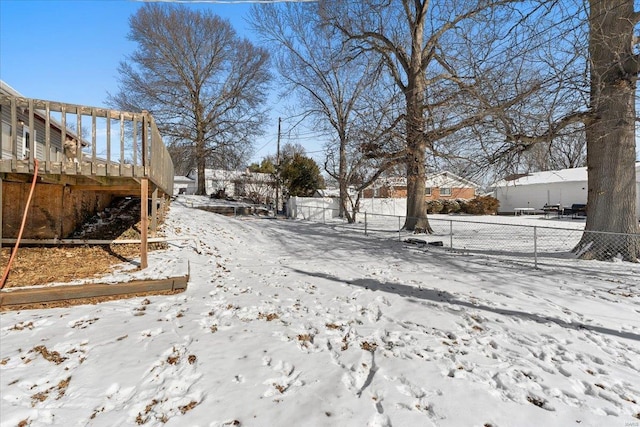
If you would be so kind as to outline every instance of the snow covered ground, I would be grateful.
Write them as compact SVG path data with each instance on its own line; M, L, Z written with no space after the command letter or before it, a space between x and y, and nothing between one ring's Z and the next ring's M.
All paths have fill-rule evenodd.
M168 237L194 237L184 241L174 241L167 251L150 253L150 275L161 275L164 267L174 275L188 260L192 277L186 293L107 302L100 305L0 313L0 426L122 426L126 425L173 426L640 426L640 265L566 260L539 270L479 254L452 253L436 247L421 248L394 240L368 237L359 232L308 222L251 217L230 218L195 209L180 199L172 204L165 230Z

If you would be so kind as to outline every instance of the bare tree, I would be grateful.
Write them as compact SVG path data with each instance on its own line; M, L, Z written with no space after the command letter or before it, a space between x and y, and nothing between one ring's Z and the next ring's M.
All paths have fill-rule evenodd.
M587 34L588 47L576 44L576 54L584 56L583 50L588 50L584 79L576 78L576 93L586 93L588 97L585 101L566 108L564 114L549 118L549 122L530 132L508 134L508 141L513 142L505 151L514 153L528 150L536 144L551 141L560 133L567 130L574 131L576 126L583 126L586 137L588 181L587 218L584 235L575 250L582 258L606 260L619 255L625 260L636 261L640 255L640 239L634 234L638 232L638 219L636 203L635 135L637 78L640 71L640 60L637 41L634 32L640 20L640 11L634 10L634 0L591 0L572 2L569 8L565 2L552 2L553 15L558 22L571 23L565 26L566 33ZM566 59L555 53L558 76L577 76L566 73L567 65ZM557 47L558 41L554 39L552 45ZM615 233L627 234L623 238Z
M572 134L565 132L551 141L547 141L534 145L531 149L524 153L523 163L524 169L522 172L531 172L555 170L581 167L586 166L586 140L583 128L576 128Z
M510 34L511 25L522 17L511 6L516 0L454 0L435 2L424 0L403 0L399 2L384 0L365 0L355 1L338 0L323 2L323 12L328 21L359 46L361 52L374 52L381 57L393 81L404 97L403 111L398 117L404 121L405 141L404 159L407 177L407 215L405 229L431 233L424 200L427 156L459 155L438 146L466 129L495 120L499 113L522 103L525 98L539 89L541 83L539 78L522 67L512 69L512 74L506 74L505 59L515 55L514 42L527 47L534 44L535 40L520 36L516 38Z
M193 11L181 5L144 4L130 19L130 39L138 44L138 48L128 59L120 64L120 91L110 97L110 103L120 108L133 111L145 109L153 114L162 134L169 139L173 154L180 155L179 163L184 173L186 163L197 168L198 183L197 194L205 194L204 170L206 166L245 159L253 137L259 134L266 115L261 107L266 98L266 91L270 76L268 69L268 53L247 40L238 37L229 22L209 12Z
M627 236L621 244L619 237L609 234L596 234L589 231L601 231L623 233L639 233L636 200L635 137L635 100L640 63L634 31L640 19L640 11L634 11L634 0L589 0L589 55L591 63L590 74L590 112L586 125L588 182L588 191L586 232L576 250L583 258L609 259L619 254L626 260L636 261L640 254L640 237Z
M349 222L354 222L357 209L357 201L352 200L348 187L359 186L372 175L379 174L395 162L397 158L388 157L385 161L374 161L368 150L362 149L370 146L388 130L380 129L380 120L365 132L363 126L364 112L378 114L370 105L380 105L380 92L376 89L381 69L379 59L369 55L355 54L344 41L342 34L332 27L325 25L319 14L320 6L312 3L302 4L290 4L254 7L252 11L253 25L269 44L274 47L276 64L287 92L296 92L299 106L305 110L305 115L314 117L314 128L326 131L333 141L327 146L328 154L324 170L337 181L340 191L340 216L345 216ZM373 128L380 131L374 135ZM371 120L367 119L367 125L371 125Z

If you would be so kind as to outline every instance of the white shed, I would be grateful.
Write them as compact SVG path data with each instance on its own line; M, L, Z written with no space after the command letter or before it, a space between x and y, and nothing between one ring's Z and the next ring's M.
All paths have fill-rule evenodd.
M184 194L191 195L195 194L196 188L196 182L195 180L185 176L174 176L174 195Z
M578 168L539 172L515 176L510 179L501 180L493 185L493 195L500 201L499 213L514 213L517 209L532 208L536 210L541 210L545 204L569 207L573 204L587 204L587 171L586 167ZM636 162L636 178L638 215L640 215L640 162Z

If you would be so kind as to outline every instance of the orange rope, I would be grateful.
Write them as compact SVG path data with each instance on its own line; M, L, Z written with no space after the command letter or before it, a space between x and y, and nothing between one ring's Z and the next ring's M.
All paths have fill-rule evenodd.
M38 173L38 161L39 160L35 159L35 170L31 187L30 191L25 208L24 212L21 226L15 245L14 249L12 253L9 261L5 269L2 279L0 283L0 289L3 289L6 283L10 270L11 266L16 255L26 222L28 212L30 204L34 191ZM1 236L1 229L0 231L0 238ZM0 199L0 203L2 202Z

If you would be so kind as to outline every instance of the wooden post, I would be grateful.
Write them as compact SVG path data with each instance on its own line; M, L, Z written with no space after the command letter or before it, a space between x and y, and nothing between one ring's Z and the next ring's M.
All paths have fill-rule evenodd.
M46 113L45 122L45 165L44 172L50 172L51 148L51 142L50 127L51 129L50 120L51 122L50 115L51 111L50 110L50 105L49 101L45 101L45 115ZM62 144L65 142L63 141L60 143Z
M110 173L111 165L111 112L108 110L106 120L106 151L107 149L106 157L107 155L106 164L106 175L108 176L112 174Z
M149 131L148 127L149 127L148 113L146 110L142 110L142 134L141 139L142 137L141 146L141 163L143 167L145 178L147 175L147 162L148 160L147 155Z
M80 107L76 107L76 116L77 124L76 131L77 135L76 148L76 158L79 162L73 162L74 174L81 173L82 169L82 143L83 139L82 132L82 111Z
M137 159L137 147L138 119L138 115L134 115L133 122L133 140L132 138L133 143L132 148L133 162L133 166L135 172L135 167L138 166Z
M122 174L125 157L124 152L125 154L125 146L124 144L125 136L124 115L121 111L119 121L120 119L120 157L119 172L121 176Z
M34 164L34 160L36 156L37 145L35 136L35 124L34 103L33 99L29 99L28 103L29 115L28 119L29 121L29 158L26 160L29 160L29 171L33 171ZM23 141L23 144L26 144L26 141Z
M148 178L145 177L141 179L141 223L140 227L141 239L141 261L140 266L142 270L148 267L148 196L148 192L149 182Z
M17 138L18 132L17 127L19 123L17 114L17 110L16 99L12 97L11 102L11 151L12 149L11 159L15 160L18 158L17 149ZM24 123L21 124L24 126Z
M3 181L1 175L0 177L0 250L2 247L2 241L3 235L2 231L3 227L3 217L2 219L3 211Z
M152 237L156 237L157 225L157 215L158 211L157 207L158 199L158 190L157 186L153 186L155 187L152 193L152 201L151 216L152 214L151 223L151 233Z
M92 147L91 146L92 155L91 153L92 169L96 163L97 149L96 147L97 143L97 120L96 109L92 107L91 112L91 122L92 120L91 129L91 141Z

